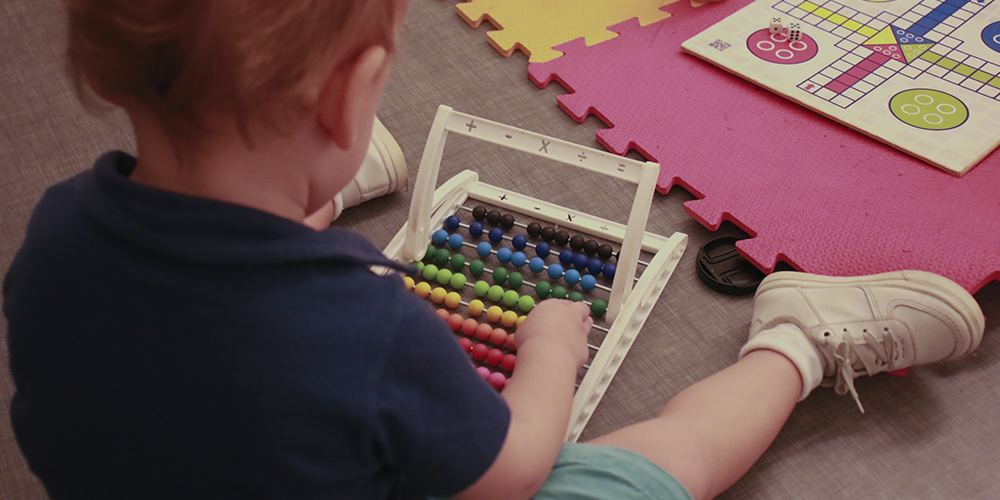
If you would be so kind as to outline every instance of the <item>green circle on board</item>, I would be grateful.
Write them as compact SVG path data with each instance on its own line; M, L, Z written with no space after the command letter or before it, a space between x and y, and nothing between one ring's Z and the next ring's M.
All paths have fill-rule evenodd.
M911 89L898 93L890 99L889 106L892 114L901 121L918 129L936 131L953 129L965 123L969 116L969 111L966 105L953 95L941 91L930 89Z

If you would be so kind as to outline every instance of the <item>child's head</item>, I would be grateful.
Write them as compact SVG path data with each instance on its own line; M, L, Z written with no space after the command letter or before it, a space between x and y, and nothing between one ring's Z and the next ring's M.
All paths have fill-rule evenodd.
M392 52L397 9L405 8L400 0L64 0L69 14L69 65L78 90L84 97L88 86L101 96L117 104L140 105L157 117L167 132L176 138L189 138L201 131L203 114L208 111L234 116L241 131L247 134L247 124L252 122L279 130L316 105L311 86L321 73L351 60L368 47L381 46Z

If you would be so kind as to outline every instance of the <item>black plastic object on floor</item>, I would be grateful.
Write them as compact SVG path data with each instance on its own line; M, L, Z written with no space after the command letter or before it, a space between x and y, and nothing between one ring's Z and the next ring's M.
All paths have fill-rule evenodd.
M699 278L708 286L714 290L731 295L740 295L753 293L766 275L744 258L738 251L735 245L737 238L727 236L714 239L707 243L699 250L697 258L697 269Z

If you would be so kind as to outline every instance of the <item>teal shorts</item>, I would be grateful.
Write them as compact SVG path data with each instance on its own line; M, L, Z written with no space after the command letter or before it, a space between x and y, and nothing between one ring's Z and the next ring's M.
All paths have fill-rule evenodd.
M616 447L579 443L565 443L551 472L541 489L533 496L532 500L692 500L692 496L676 478L656 464L641 455Z

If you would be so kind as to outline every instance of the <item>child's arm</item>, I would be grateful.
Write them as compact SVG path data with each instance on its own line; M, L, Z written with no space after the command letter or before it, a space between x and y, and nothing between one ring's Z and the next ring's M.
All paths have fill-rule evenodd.
M549 474L561 448L568 423L577 372L588 358L587 337L593 322L586 304L550 299L539 304L518 329L515 338L517 346L517 367L502 394L511 410L511 420L506 439L498 457L484 475L468 489L455 497L460 500L477 499L527 499L539 489Z

